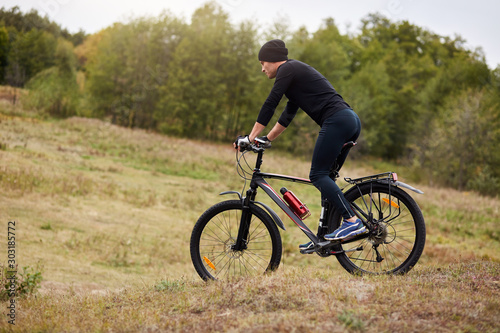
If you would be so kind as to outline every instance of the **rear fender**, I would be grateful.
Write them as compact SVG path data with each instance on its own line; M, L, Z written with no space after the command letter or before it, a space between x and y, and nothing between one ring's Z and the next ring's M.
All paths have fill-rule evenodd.
M398 181L394 181L393 184L395 184L397 186L405 188L413 191L419 194L424 194L424 192L405 183Z
M390 184L395 186L405 188L415 192L419 194L424 194L424 192L412 186L402 182L398 181L390 180L392 181L384 180L378 180L378 183L387 184L391 183Z

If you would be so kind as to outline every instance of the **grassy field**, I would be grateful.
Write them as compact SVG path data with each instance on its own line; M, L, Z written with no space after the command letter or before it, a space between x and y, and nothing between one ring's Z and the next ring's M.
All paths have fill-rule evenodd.
M16 220L16 259L20 267L27 266L42 273L43 281L39 293L16 299L16 326L9 324L5 315L0 322L0 330L49 332L56 331L187 331L203 332L222 331L253 331L306 332L310 331L437 332L498 332L500 328L500 200L471 193L414 184L424 191L424 195L412 194L422 208L427 223L427 244L419 264L406 276L354 277L345 273L335 259L300 255L297 245L306 241L305 236L282 216L288 230L282 233L284 251L282 264L276 274L231 282L203 283L195 272L189 256L189 238L193 225L204 210L222 199L217 193L229 190L241 190L244 182L236 175L234 152L230 144L222 145L172 138L145 131L122 128L97 120L78 118L63 120L45 119L0 101L0 222L4 227L4 241L0 243L3 263L7 262L7 221ZM310 162L291 158L271 149L266 155L263 170L307 177ZM318 192L312 187L294 184L292 188L314 213L307 221L315 229L319 211ZM342 175L353 177L384 170L375 170L368 164L347 162ZM7 301L2 306L6 314ZM271 184L279 188L279 181Z

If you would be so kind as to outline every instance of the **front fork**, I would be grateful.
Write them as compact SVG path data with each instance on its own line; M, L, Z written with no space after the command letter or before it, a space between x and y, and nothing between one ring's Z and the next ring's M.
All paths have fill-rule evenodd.
M246 197L242 199L243 208L242 206L242 212L238 234L235 244L232 246L232 250L237 251L242 251L247 249L248 240L251 220L252 213L250 207L250 202L255 200L256 193L256 189L249 188L246 193Z

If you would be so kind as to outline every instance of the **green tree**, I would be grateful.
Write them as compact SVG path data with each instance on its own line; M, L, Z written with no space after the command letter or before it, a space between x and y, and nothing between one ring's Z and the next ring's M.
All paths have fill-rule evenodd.
M262 44L267 41L274 39L280 39L285 41L289 39L293 34L290 27L290 20L288 16L280 14L274 19L272 23L267 26L264 30L260 44Z
M500 117L499 105L491 102L485 96L485 90L466 89L457 96L450 96L445 103L439 117L435 119L434 131L431 135L432 148L426 151L427 165L433 172L434 179L438 182L460 189L473 189L492 194L500 192L500 159L496 148L500 141L500 128L494 125L499 123Z
M306 42L300 55L300 59L316 68L319 71L331 82L336 86L341 86L344 81L350 74L350 60L347 51L344 47L348 42L347 37L341 35L332 18L325 20L323 26L315 33L311 39Z
M7 30L4 26L0 26L0 83L4 83L5 74L5 70L7 66L7 62L10 44L9 42L9 38Z
M55 53L57 45L57 39L51 34L47 32L34 29L24 33L20 32L14 33L14 40L11 42L8 59L8 64L6 70L6 82L11 85L21 87L28 81L38 73L45 69L53 66L55 62Z
M30 91L28 101L28 105L41 110L53 116L60 117L67 117L77 114L78 101L79 95L75 69L76 67L76 59L73 51L73 47L72 43L59 37L55 54L55 66L40 72L28 82L27 87Z
M248 25L241 25L242 33L237 33L228 20L228 16L216 3L212 2L206 4L194 13L186 36L178 46L169 67L170 74L169 79L161 89L163 98L157 109L156 118L161 122L160 128L163 132L193 137L214 139L222 137L230 131L226 124L237 124L239 112L244 112L245 107L241 101L248 100L249 96L244 93L248 80L245 75L248 71L249 58L254 46L254 42L251 36L252 28ZM250 38L242 35L246 32L250 34Z
M359 140L361 153L368 154L374 156L388 156L392 140L391 134L395 129L392 116L395 112L394 105L390 94L386 93L390 90L390 79L384 62L373 62L363 66L363 69L355 73L348 83L346 89L349 92L345 95L346 99L359 115L362 122L362 135Z
M158 87L162 86L169 76L168 66L178 45L182 41L184 34L184 24L167 13L163 13L157 18L139 18L128 24L116 24L102 32L100 40L95 51L90 52L86 65L86 71L88 78L86 85L87 100L95 116L111 116L114 122L125 126L155 128L156 124L153 113L161 96Z
M70 41L75 45L80 44L86 36L85 32L81 30L75 34L71 34L56 23L51 21L48 16L42 17L34 8L27 13L22 13L18 6L15 6L10 9L0 8L0 22L3 22L5 26L14 28L18 31L23 33L28 32L34 29L44 31L52 35L56 38L62 37Z
M234 29L229 39L229 49L234 51L230 54L227 66L224 70L226 74L226 84L225 103L221 110L220 114L223 120L220 133L225 135L222 137L226 139L231 139L249 130L255 121L260 107L264 100L261 91L261 85L259 81L264 79L265 76L260 72L260 65L257 56L256 51L258 47L256 30L252 22L244 22L239 25L238 29Z
M62 29L59 25L49 20L47 16L41 17L35 9L27 13L22 13L17 5L9 10L2 7L0 10L0 31L0 84L6 84L18 87L22 87L32 78L44 70L54 66L56 48L58 38L63 38L70 41L76 46L85 39L86 35L82 30L75 34L70 34L66 29Z
M433 149L433 134L436 124L435 120L443 117L442 113L447 111L445 104L449 100L462 94L464 90L480 90L491 86L491 74L486 64L474 54L457 48L455 41L445 39L445 43L439 44L434 42L432 46L434 48L433 55L435 74L428 78L426 83L421 85L416 96L415 114L412 129L406 148L411 163L417 168L421 168L428 163L427 152Z

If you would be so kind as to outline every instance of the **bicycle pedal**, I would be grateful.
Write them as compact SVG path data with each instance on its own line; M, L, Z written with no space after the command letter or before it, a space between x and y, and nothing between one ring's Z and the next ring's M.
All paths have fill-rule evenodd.
M310 254L315 252L320 249L324 246L328 244L330 242L319 242L310 247L309 248L300 250L300 253L303 254Z
M316 252L319 250L323 249L323 248L331 246L331 245L341 243L338 241L322 241L324 242L319 242L314 245L314 247L302 250L300 250L300 253L303 254L311 254Z

